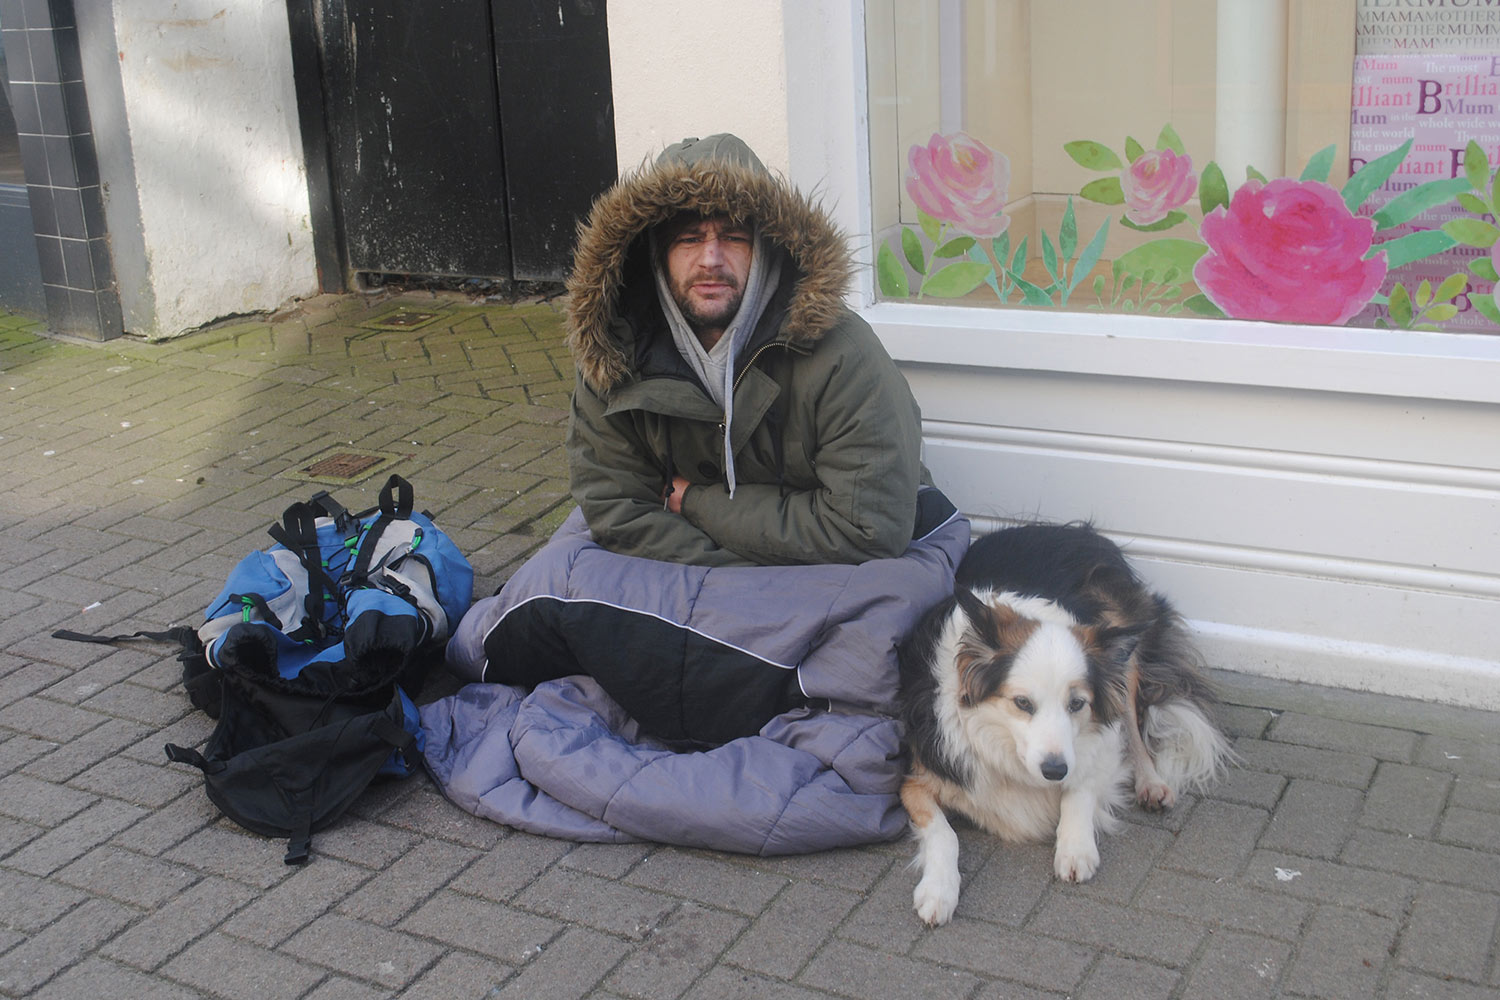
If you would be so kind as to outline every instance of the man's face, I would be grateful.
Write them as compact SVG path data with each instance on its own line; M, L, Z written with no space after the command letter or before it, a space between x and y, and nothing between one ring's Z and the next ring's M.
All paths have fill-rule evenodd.
M753 254L753 233L748 225L731 223L726 217L710 217L691 221L669 237L666 253L668 283L674 298L685 319L701 335L707 333L715 341L740 308Z

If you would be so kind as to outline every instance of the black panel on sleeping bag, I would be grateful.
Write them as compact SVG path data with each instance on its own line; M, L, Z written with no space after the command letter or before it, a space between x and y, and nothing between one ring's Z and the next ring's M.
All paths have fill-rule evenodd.
M592 601L570 601L547 597L532 599L508 612L484 638L485 682L532 687L549 679L587 673L648 733L660 739L714 745L757 733L771 718L808 702L799 688L796 670L778 666L653 615Z

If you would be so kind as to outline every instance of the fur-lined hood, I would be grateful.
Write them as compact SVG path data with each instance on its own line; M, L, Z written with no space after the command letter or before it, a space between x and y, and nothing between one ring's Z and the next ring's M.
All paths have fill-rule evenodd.
M568 280L568 346L589 387L602 394L631 377L631 361L611 326L620 315L627 278L650 285L644 233L682 211L758 222L766 239L788 256L796 273L780 335L793 343L811 344L838 322L853 263L842 235L819 205L768 171L742 141L728 134L684 141L668 148L653 164L627 175L595 201L589 217L579 228L573 270Z

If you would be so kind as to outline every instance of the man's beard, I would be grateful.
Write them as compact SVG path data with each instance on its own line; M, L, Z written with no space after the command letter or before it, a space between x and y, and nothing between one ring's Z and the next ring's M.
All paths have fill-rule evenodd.
M673 298L686 321L696 331L725 328L738 312L743 300L744 289L732 274L726 271L695 275L689 282L671 287ZM705 301L698 305L691 296L692 284L706 279L728 285L734 290L730 298Z

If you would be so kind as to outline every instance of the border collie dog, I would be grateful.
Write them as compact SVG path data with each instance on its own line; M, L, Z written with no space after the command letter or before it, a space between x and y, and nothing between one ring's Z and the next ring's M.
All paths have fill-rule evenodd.
M1220 772L1231 751L1212 719L1215 701L1176 613L1164 598L1145 589L1116 545L1083 522L1068 525L1034 524L999 530L976 541L957 569L955 595L930 610L900 649L903 714L911 760L900 794L920 846L914 865L922 870L912 901L920 918L934 927L950 920L959 896L958 840L944 813L954 810L1005 840L1034 841L1056 835L1054 871L1061 880L1089 880L1100 864L1095 832L1114 830L1133 774L1135 797L1148 810L1169 808L1179 794L1206 784Z

